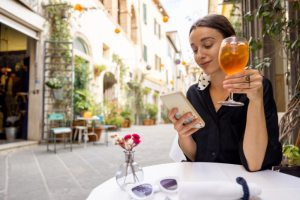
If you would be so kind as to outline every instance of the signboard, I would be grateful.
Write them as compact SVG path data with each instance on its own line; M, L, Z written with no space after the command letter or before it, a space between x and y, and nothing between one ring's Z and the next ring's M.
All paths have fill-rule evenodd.
M24 5L30 9L35 12L37 12L38 4L39 0L19 0L20 2L24 4Z

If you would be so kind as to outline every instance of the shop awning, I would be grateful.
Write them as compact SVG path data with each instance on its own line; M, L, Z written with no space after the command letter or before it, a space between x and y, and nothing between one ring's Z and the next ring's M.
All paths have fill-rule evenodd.
M40 40L39 39L37 36L37 31L31 29L9 18L2 14L0 14L0 22L20 32L21 32L26 35L36 40Z

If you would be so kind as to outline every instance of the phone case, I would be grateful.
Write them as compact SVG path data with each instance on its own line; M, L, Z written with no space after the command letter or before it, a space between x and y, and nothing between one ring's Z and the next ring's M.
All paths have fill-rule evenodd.
M169 110L172 110L174 108L178 108L178 110L175 116L178 119L185 114L185 113L190 112L192 113L192 117L191 117L183 123L186 124L184 125L189 124L195 119L200 119L200 122L192 128L202 128L205 126L205 122L203 120L194 108L190 103L186 97L184 96L182 92L178 91L179 92L174 92L162 95L160 97L163 102Z

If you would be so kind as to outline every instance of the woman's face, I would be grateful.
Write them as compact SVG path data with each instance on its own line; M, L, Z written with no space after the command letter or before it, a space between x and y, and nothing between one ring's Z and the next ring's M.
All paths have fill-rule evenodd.
M201 68L204 72L206 74L212 74L216 72L221 69L219 65L218 57L219 53L219 49L223 39L224 39L222 34L215 29L210 28L206 27L199 27L197 28L191 32L190 37L190 41L191 47L194 53L194 58L196 62Z

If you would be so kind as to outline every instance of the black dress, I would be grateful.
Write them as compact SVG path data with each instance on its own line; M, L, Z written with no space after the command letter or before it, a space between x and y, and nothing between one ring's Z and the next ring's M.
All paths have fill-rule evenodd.
M197 90L197 84L193 84L189 89L187 93L187 98L203 119L205 123L205 127L192 134L192 137L196 143L197 147L195 162L213 162L235 164L242 164L248 172L249 170L243 150L243 141L246 125L247 112L249 103L249 100L246 94L234 94L234 101L243 102L245 105L241 107L231 107L223 106L216 112L210 96L209 89L210 85L203 90ZM277 110L275 102L273 98L272 84L265 76L263 79L263 99L267 130L268 134L268 144L261 170L267 169L280 164L282 157L282 147L278 139L279 137L279 132ZM191 161L188 156L186 160Z

